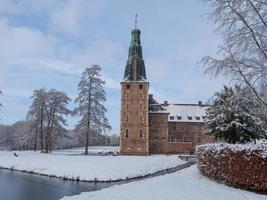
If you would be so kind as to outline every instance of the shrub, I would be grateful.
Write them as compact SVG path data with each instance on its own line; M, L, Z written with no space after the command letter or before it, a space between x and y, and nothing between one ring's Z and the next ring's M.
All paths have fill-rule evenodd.
M238 187L249 190L267 193L267 141L257 141L256 145L251 143L243 145L239 144L238 145L222 143L210 144L203 145L197 146L196 150L196 154L198 162L198 167L202 174L220 181L233 186Z

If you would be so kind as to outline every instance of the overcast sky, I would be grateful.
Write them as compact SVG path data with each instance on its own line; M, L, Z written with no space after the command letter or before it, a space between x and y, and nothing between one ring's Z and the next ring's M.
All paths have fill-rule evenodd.
M64 91L73 99L77 96L77 86L81 73L85 67L95 64L101 65L103 76L106 82L108 117L113 128L112 133L119 133L120 87L119 83L122 79L127 57L130 40L130 32L134 25L135 12L139 14L138 26L141 30L141 38L147 74L150 85L150 90L158 101L167 100L174 103L195 103L199 100L207 101L215 91L222 88L223 79L211 79L205 75L202 67L197 64L201 57L207 55L216 56L217 47L220 43L220 35L214 32L216 27L208 21L206 14L210 9L197 0L137 0L133 1L127 0L37 0L0 0L0 87L4 94L0 99L4 106L0 112L1 123L11 124L19 120L23 120L31 103L30 97L34 89L44 87L48 89L53 88ZM77 119L68 119L69 129L73 127ZM73 103L69 106L73 108Z

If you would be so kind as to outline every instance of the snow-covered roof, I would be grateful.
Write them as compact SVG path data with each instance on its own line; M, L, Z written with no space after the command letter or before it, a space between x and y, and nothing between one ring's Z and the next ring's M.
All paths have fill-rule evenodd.
M169 113L168 120L170 122L204 122L205 114L205 110L210 106L206 105L190 104L170 104L166 105L162 104L161 106Z

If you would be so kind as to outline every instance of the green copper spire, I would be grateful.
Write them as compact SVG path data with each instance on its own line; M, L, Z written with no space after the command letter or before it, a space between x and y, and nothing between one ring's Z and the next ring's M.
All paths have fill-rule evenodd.
M129 49L128 58L126 65L123 81L124 82L147 82L145 67L144 61L143 59L141 42L140 38L141 32L138 28L137 30L136 23L138 22L135 22L135 27L131 32L131 41Z

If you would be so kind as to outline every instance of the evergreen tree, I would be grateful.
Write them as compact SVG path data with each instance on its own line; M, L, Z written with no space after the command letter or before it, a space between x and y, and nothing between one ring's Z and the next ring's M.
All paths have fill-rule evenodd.
M261 104L253 94L249 88L242 89L236 86L234 89L224 86L223 90L219 92L216 92L212 100L212 104L207 110L207 115L205 120L208 130L208 134L214 135L216 140L220 140L225 141L229 143L244 143L252 141L259 139L266 138L266 124L263 123L260 117L261 111Z
M79 94L75 101L78 104L74 111L74 114L78 114L81 118L76 127L76 129L82 130L85 135L85 155L88 155L89 135L96 133L100 134L106 130L111 128L105 114L107 111L103 103L106 101L106 94L103 87L105 83L102 79L100 74L101 70L100 66L94 64L91 68L86 68L81 77L78 87Z

